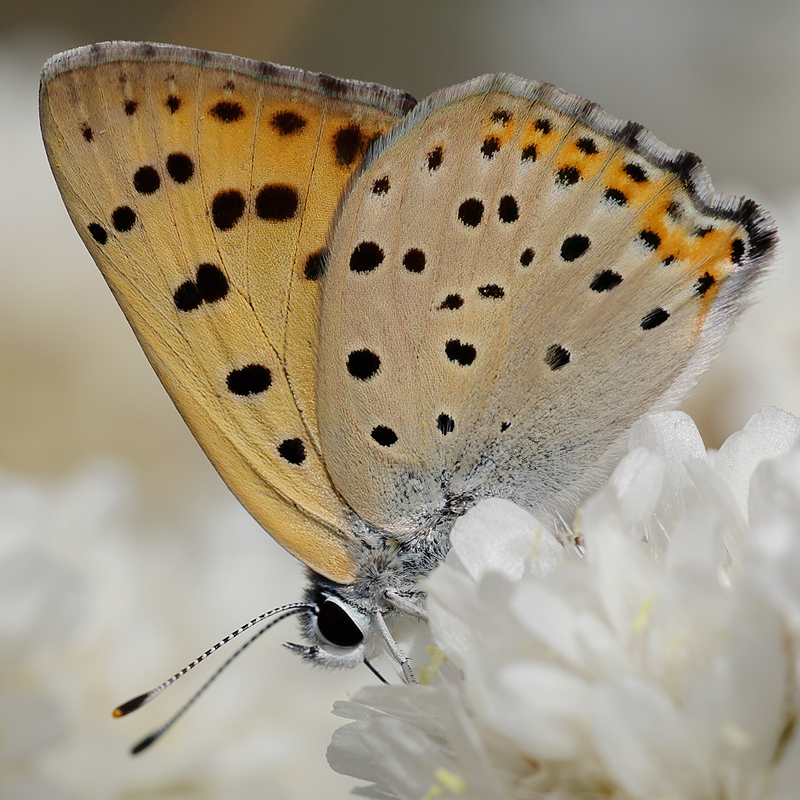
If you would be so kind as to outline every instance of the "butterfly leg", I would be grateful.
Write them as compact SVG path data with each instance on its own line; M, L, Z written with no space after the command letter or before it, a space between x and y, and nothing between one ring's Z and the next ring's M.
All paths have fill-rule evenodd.
M386 624L381 610L375 610L374 616L377 626L392 655L400 665L405 679L407 683L418 683L411 669L408 658L398 645L392 636Z
M386 599L396 610L426 622L428 621L428 616L426 611L423 607L392 589L388 589L384 595Z

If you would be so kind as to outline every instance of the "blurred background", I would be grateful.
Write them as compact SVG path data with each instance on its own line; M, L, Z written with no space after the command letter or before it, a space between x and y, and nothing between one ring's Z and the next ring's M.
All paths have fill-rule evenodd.
M783 236L782 260L761 288L761 301L746 316L723 356L686 404L710 446L717 446L761 405L773 404L800 415L800 160L796 146L800 115L800 5L792 0L415 0L227 0L226 4L187 0L0 0L0 800L124 798L337 798L347 796L352 782L328 771L324 751L336 723L330 704L373 679L365 670L343 673L314 671L278 645L297 636L291 623L265 636L153 751L133 761L125 748L164 719L206 675L194 676L130 719L111 721L113 706L159 682L221 636L255 614L298 597L303 581L302 569L256 526L230 496L175 412L67 217L50 174L38 132L37 83L42 61L59 50L108 39L147 39L216 50L399 87L419 97L479 74L502 71L549 81L597 101L613 115L642 122L668 144L700 153L718 190L753 197L774 213Z

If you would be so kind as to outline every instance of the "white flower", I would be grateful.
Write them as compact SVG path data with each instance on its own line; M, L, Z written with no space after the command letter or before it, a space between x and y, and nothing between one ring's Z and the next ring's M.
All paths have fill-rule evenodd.
M362 792L372 797L425 798L511 798L677 800L796 800L800 795L800 736L797 731L800 636L800 419L769 407L758 413L715 454L707 455L693 422L679 411L645 418L630 433L630 450L605 487L586 504L576 519L575 540L563 541L509 501L485 501L458 522L452 534L453 552L428 581L431 630L441 665L422 672L429 685L374 687L337 706L337 713L356 721L337 731L328 754L333 768L374 783Z

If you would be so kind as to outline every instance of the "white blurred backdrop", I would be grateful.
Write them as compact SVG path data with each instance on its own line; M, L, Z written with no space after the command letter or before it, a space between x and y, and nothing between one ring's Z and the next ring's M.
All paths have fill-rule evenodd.
M364 669L345 674L312 670L278 645L297 636L292 623L266 635L153 751L131 760L125 748L164 719L210 671L193 677L129 719L113 721L109 712L118 703L152 686L251 615L299 597L303 570L241 511L194 442L159 384L61 205L37 131L37 80L42 61L58 50L107 39L146 39L213 49L396 86L418 96L483 73L503 71L551 82L601 103L612 115L639 120L670 145L694 150L703 158L718 190L755 197L778 218L783 240L782 259L722 357L686 404L712 447L766 403L800 414L800 157L796 146L800 115L800 5L792 0L485 0L232 0L220 2L4 0L0 9L0 800L135 798L345 798L352 784L328 770L323 753L337 722L330 714L331 703L374 679Z

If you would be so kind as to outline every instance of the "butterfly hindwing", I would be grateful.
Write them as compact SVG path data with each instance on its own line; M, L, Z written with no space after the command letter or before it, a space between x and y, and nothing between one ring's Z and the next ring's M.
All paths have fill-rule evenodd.
M503 495L540 512L557 513L589 488L608 464L616 443L639 415L682 396L714 353L775 246L774 225L752 201L716 196L696 156L667 148L638 125L612 119L593 104L541 84L504 76L489 76L440 93L420 105L383 140L350 192L337 224L323 294L319 371L320 434L327 465L337 488L360 515L391 532L408 533L461 499Z
M57 58L45 67L41 93L42 130L53 170L73 221L111 287L156 371L203 448L239 499L275 539L314 570L342 583L353 579L353 565L348 546L349 512L331 485L318 445L314 384L322 250L339 197L371 141L391 127L414 102L400 92L216 54L166 46L114 43L81 49Z

